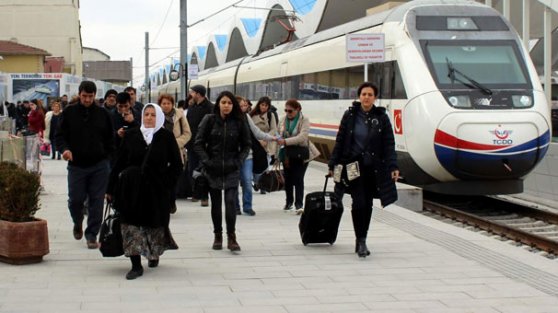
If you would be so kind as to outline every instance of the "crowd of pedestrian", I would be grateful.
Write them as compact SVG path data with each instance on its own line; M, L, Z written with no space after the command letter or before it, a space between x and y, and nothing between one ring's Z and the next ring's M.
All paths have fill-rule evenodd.
M78 95L70 100L65 96L50 103L46 113L40 100L24 101L15 105L7 103L2 110L15 120L18 130L40 134L52 152L51 158L68 160L68 207L73 224L73 238L80 240L85 236L88 249L99 248L97 239L102 220L104 201L110 202L120 217L124 251L132 263L126 278L131 280L143 275L141 256L148 258L148 267L157 267L161 256L165 250L178 248L169 228L172 213L176 213L176 198L187 198L204 206L210 206L213 229L212 249L223 249L223 230L227 237L227 249L235 253L241 251L236 229L236 215L256 216L256 211L252 204L253 190L260 191L259 177L272 168L282 167L285 198L283 211L304 212L304 178L309 162L321 154L309 139L310 117L304 114L301 103L295 98L284 102L284 114L281 118L269 97L261 97L253 108L249 100L225 90L219 94L214 105L207 97L207 89L201 85L191 87L188 98L175 103L174 96L162 93L155 103L143 104L137 101L135 88L129 86L122 92L111 89L100 99L96 99L97 88L93 82L84 81L79 86ZM395 156L393 133L385 109L373 105L379 90L372 83L363 83L358 89L359 100L349 107L341 120L335 146L328 162L330 177L337 167L344 167L341 177L336 178L336 193L340 199L347 192L352 198L352 216L356 240L355 251L361 258L369 255L366 239L372 213L372 198L380 198L383 206L393 203L397 197L394 183L399 177ZM360 173L355 179L349 169L356 162ZM87 217L85 231L82 224ZM225 225L223 229L223 206Z

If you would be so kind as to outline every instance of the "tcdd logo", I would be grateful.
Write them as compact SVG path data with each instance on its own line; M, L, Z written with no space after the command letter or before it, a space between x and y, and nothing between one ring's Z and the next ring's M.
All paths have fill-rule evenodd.
M488 131L493 134L497 139L493 139L493 143L499 145L509 145L513 144L513 140L509 138L513 131L511 130L507 130L496 129L494 130Z

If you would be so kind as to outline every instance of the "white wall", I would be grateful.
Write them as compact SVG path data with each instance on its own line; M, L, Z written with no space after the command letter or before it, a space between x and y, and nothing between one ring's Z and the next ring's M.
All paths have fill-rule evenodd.
M0 40L10 40L14 38L19 43L46 50L54 57L64 57L66 66L72 66L72 73L76 75L82 75L82 47L79 24L79 0L0 0Z

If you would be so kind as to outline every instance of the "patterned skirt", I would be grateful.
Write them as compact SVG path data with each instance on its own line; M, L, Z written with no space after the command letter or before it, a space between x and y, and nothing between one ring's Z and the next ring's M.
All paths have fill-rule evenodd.
M178 247L173 238L168 227L160 227L156 228L144 227L127 224L121 224L121 229L123 241L124 252L126 257L137 255L142 255L149 260L156 260L166 250L176 250Z

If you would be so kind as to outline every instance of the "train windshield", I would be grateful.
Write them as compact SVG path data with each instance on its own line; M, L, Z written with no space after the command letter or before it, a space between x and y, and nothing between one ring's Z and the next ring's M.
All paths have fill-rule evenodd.
M471 89L494 88L514 89L519 88L530 88L526 67L514 41L423 41L421 44L430 69L440 89L460 89L467 88Z

